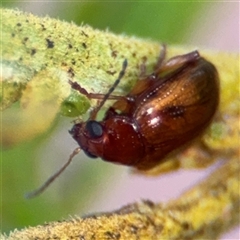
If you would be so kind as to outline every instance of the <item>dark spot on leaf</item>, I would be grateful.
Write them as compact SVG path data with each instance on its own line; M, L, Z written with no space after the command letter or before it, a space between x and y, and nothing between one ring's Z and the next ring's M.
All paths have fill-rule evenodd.
M190 226L188 222L184 222L183 221L182 226L185 230L189 230L190 228Z
M70 67L68 70L68 72L69 76L73 78L75 75L73 68Z
M51 41L51 40L47 38L46 40L47 44L47 48L53 48L54 46L54 41Z
M36 53L36 49L34 48L32 49L31 50L31 54L32 56Z
M120 233L115 233L108 231L106 232L105 233L106 237L110 237L112 239L116 240L120 239L121 235Z
M133 234L137 234L138 230L138 227L132 224L130 225L130 229Z
M30 38L26 37L23 39L23 43L25 44L28 40Z
M45 32L46 28L44 24L43 24L41 24L43 32L44 30Z
M115 58L117 57L118 51L114 50L116 51L112 51L111 55L114 59Z
M84 37L90 37L83 31L81 31L82 35L86 36Z
M117 72L115 71L106 71L106 73L108 73L109 75L113 75Z

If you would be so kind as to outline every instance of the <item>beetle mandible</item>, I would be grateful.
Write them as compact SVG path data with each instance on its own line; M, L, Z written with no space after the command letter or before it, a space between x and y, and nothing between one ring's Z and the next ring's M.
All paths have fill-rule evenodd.
M140 170L148 170L164 161L166 156L175 150L180 148L198 137L210 123L217 109L219 101L219 80L217 71L213 64L201 57L198 51L193 51L183 55L179 55L171 58L165 62L166 49L164 45L153 73L144 77L138 81L130 92L125 96L116 96L111 94L117 86L124 75L127 67L127 60L123 61L123 66L118 78L110 89L107 94L89 93L76 82L69 81L73 89L78 91L90 99L101 99L100 103L90 114L89 119L85 122L76 123L69 132L79 145L70 156L68 162L57 172L51 177L38 189L27 196L32 198L44 191L64 170L70 163L75 155L82 149L89 157L95 158L99 157L106 161L112 162L134 167ZM106 112L102 121L97 121L96 117L100 109L108 99L117 100Z

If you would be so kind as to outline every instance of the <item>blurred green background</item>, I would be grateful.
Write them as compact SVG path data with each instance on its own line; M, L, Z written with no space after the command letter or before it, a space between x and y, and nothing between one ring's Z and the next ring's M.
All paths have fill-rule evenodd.
M107 191L111 190L115 185L103 185L106 183L118 181L114 177L114 172L121 171L122 167L115 166L101 161L79 160L83 155L77 157L66 172L42 195L34 199L28 200L24 198L24 194L40 185L66 161L69 155L76 145L67 132L72 127L71 119L60 117L56 121L54 127L42 136L10 149L2 150L1 165L1 190L2 200L1 205L2 231L7 232L16 228L22 228L26 226L32 226L46 222L66 218L70 215L91 213L91 204ZM213 3L201 2L143 2L94 2L88 1L80 2L21 2L3 1L2 6L10 8L18 8L25 11L29 11L40 16L48 15L52 17L67 21L72 21L78 24L85 23L99 29L108 29L113 32L153 39L169 44L184 44L189 43L189 37L193 31L197 31L197 21L200 15L207 9L211 7Z

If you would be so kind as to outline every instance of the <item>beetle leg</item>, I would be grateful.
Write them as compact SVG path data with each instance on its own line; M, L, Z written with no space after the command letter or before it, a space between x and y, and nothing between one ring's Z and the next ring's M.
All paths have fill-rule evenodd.
M166 45L164 44L163 43L162 48L159 55L156 65L154 66L154 70L156 71L160 68L162 67L164 59L166 58Z
M140 65L139 69L140 67L139 79L141 79L145 77L146 75L146 61L145 61Z
M112 86L107 93L107 94L89 93L88 94L87 90L82 87L81 86L80 84L76 82L71 82L73 81L69 80L68 81L72 88L78 91L82 94L86 96L87 98L92 99L101 99L102 101L98 107L100 109L106 100L110 99L115 100L117 100L123 97L119 96L111 95L111 94L117 86L124 75L127 67L127 62L126 58L123 62L122 69L120 72L118 77Z
M159 54L157 62L154 67L154 71L160 68L163 64L163 62L166 56L166 46L167 45L163 44ZM140 65L139 70L140 68L139 79L142 80L140 79L144 79L149 76L148 75L146 69L147 69L146 66L146 62L147 58L145 59L144 59L142 64Z
M106 112L103 120L106 119L110 118L116 115L117 115L117 113L113 107L110 107Z
M73 82L70 80L68 81L73 89L77 91L83 95L84 95L89 99L105 99L103 98L107 95L106 94L92 93L87 92L87 90L85 88L81 87L81 85L80 84L76 82ZM111 95L107 98L113 100L117 100L123 97L120 96L112 95Z
M180 55L173 57L170 59L164 64L161 62L156 65L158 68L155 69L154 74L157 75L161 74L162 73L172 71L175 69L177 69L185 65L186 64L197 61L200 57L199 52L196 50L189 53L182 55ZM161 57L161 54L160 55ZM162 65L159 65L160 64Z

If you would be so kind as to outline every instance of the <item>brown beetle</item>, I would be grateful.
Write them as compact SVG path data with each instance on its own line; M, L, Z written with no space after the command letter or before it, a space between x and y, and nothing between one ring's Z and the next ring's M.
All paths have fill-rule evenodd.
M108 109L103 120L99 122L95 120L99 107L93 111L88 121L75 124L70 132L73 137L78 143L81 149L90 157L99 157L106 161L112 162L135 167L142 170L147 170L162 162L166 155L184 145L198 136L209 124L217 108L219 100L219 84L217 71L213 65L200 56L198 52L194 51L187 54L173 57L164 64L165 50L163 50L153 73L143 79L138 81L129 94L125 96L111 96L111 99L117 99L113 106ZM109 96L98 94L84 94L90 98L104 98L100 105L101 107ZM76 83L72 83L72 87L83 94L83 89ZM122 69L119 79L123 76L126 66L126 61Z
M94 158L99 157L106 161L112 162L134 167L141 170L147 170L152 168L162 162L166 156L173 151L183 146L200 135L203 131L210 123L216 111L219 101L219 82L217 70L212 64L200 56L197 50L184 55L175 56L164 63L165 55L166 51L164 46L153 73L138 81L128 95L124 96L113 96L111 94L124 75L127 65L126 59L123 64L123 68L113 86L106 95L102 94L89 93L77 83L69 81L73 89L78 91L91 99L101 99L99 106L94 109L91 113L88 121L75 124L69 132L78 143L80 147L73 152L66 164L39 189L29 196L34 196L43 191L69 164L73 158L81 149L90 157ZM96 121L96 115L107 99L114 99L117 101L106 112L104 119L101 121Z

